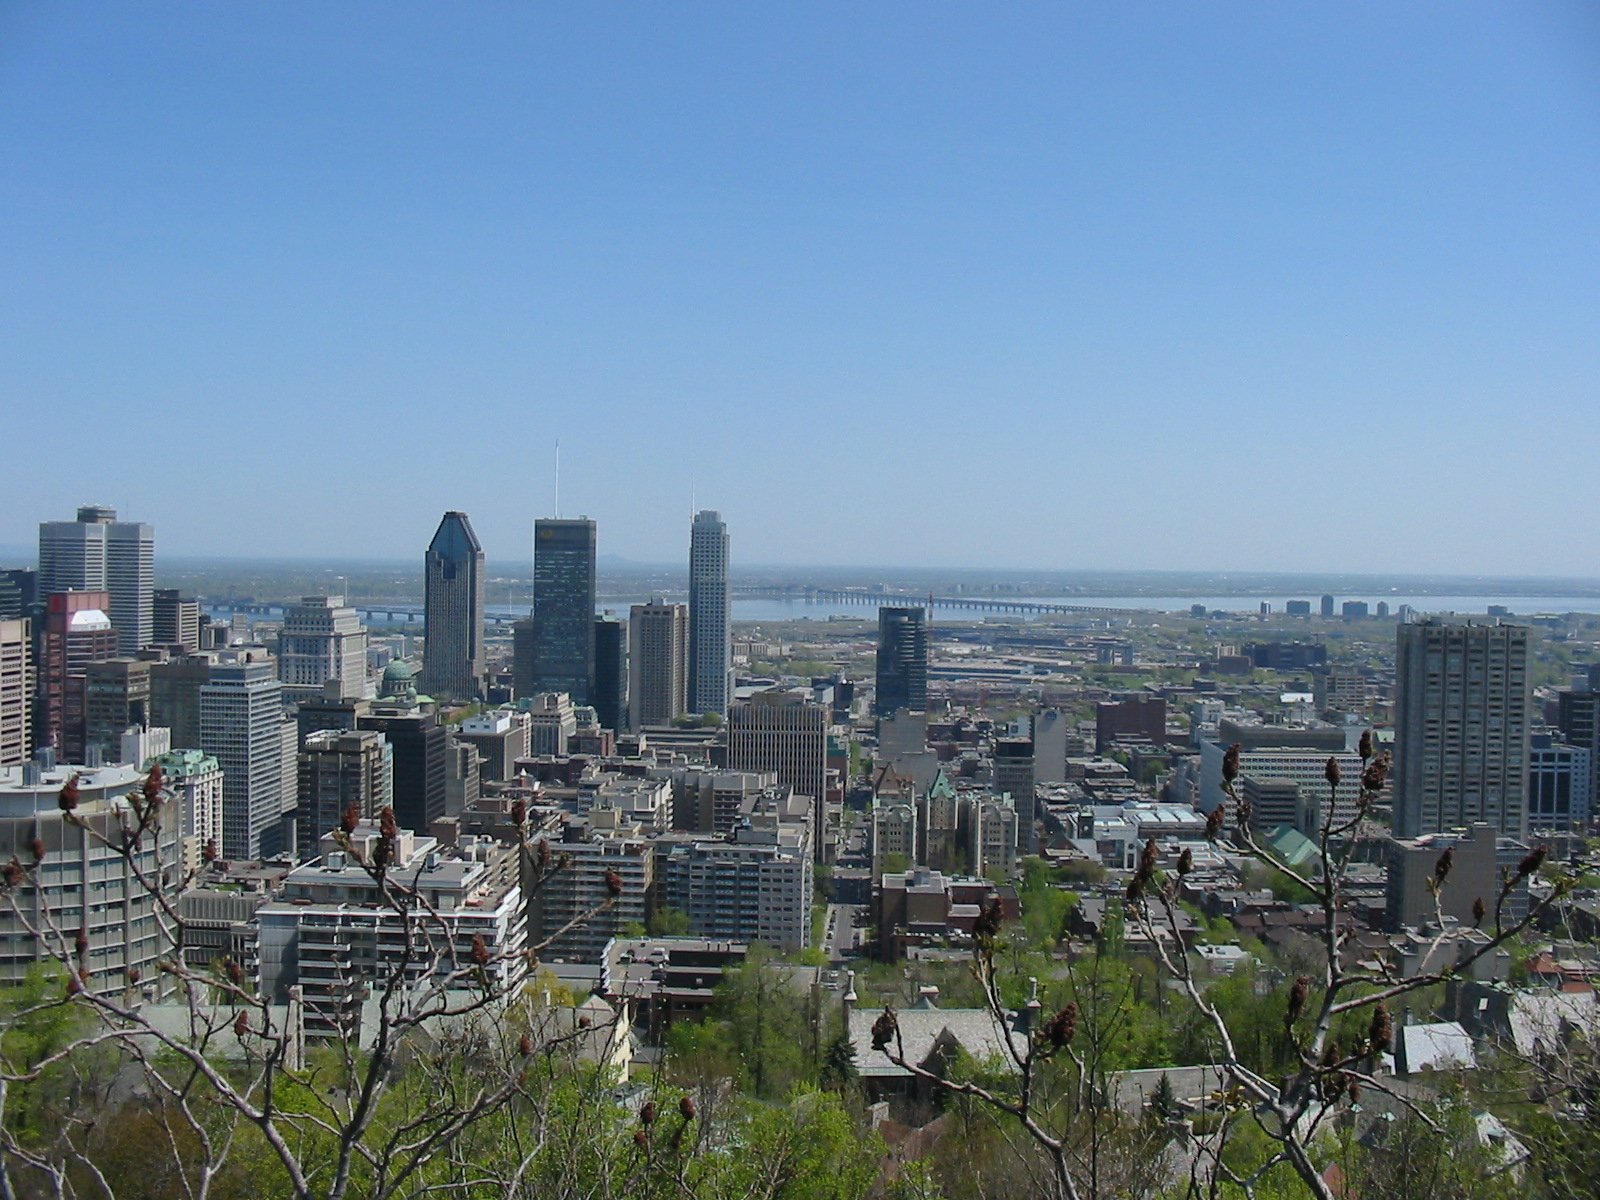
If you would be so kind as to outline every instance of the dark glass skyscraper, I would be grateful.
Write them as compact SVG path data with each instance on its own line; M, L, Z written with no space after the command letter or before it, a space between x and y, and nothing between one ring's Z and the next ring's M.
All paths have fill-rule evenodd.
M879 611L879 638L876 659L876 693L873 710L880 716L888 716L899 710L926 711L928 647L925 609L921 607L881 607Z
M589 704L595 671L596 525L592 519L540 519L535 524L534 685L536 692L567 692L577 704Z
M590 699L602 727L613 730L622 730L627 711L629 645L628 624L611 614L595 617L595 685Z
M425 555L425 633L423 690L437 698L452 701L471 700L479 696L485 671L484 632L485 610L485 556L465 512L446 511Z

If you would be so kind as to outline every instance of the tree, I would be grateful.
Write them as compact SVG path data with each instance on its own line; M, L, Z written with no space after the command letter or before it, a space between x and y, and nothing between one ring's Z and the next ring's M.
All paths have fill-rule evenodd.
M319 1054L302 1054L298 1031L230 958L213 971L196 970L183 959L184 928L173 903L179 881L151 876L144 851L177 812L158 766L131 792L85 818L75 778L60 789L58 822L114 857L152 904L165 947L159 974L188 1012L181 1030L160 1022L137 998L138 973L110 982L92 975L89 936L62 921L73 898L43 883L46 841L36 837L27 864L14 857L0 871L0 901L33 940L48 968L0 1004L0 1196L112 1194L106 1171L120 1172L134 1143L144 1150L140 1176L167 1194L214 1197L242 1179L257 1193L337 1200L356 1193L377 1198L413 1194L452 1166L453 1156L484 1123L550 1098L534 1093L535 1067L573 1044L572 1031L535 1023L541 1007L521 987L523 962L490 948L481 936L464 941L413 875L394 866L399 828L386 807L372 836L353 839L360 819L352 809L334 836L372 882L397 931L370 986L374 1025L365 1045L336 1041ZM530 836L520 802L511 812L530 894L571 863L545 841ZM108 1092L92 1069L108 1059L111 1076L133 1071L144 1100L106 1116ZM572 920L569 928L614 905L623 883L608 875L608 899ZM140 1128L162 1130L165 1136L129 1143ZM525 953L535 962L541 942Z

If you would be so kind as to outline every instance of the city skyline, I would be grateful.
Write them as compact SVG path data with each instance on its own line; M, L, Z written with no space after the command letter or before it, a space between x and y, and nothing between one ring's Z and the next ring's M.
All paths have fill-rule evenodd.
M665 561L696 504L728 513L743 562L875 565L886 557L920 566L1347 569L1576 574L1600 558L1600 531L1526 519L1562 447L1600 438L1594 379L1600 143L1592 102L1594 13L1578 5L1172 13L1021 6L1001 12L691 7L671 13L495 11L465 21L416 5L253 11L180 6L67 21L48 5L15 4L0 15L8 56L0 93L9 288L0 300L0 389L16 399L18 444L50 446L66 418L79 460L132 463L138 421L225 412L256 417L251 436L229 441L227 470L185 477L123 469L104 498L161 530L163 554L237 554L243 515L258 554L407 554L417 530L451 507L478 514L486 547L526 547L528 526L480 437L433 438L427 468L393 488L393 461L434 421L488 430L537 419L541 441L516 493L550 495L549 445L563 443L563 510L593 516L621 557ZM82 488L47 455L29 455L10 478L0 544L27 544L21 512L68 513ZM799 477L848 496L849 518L820 522L793 494ZM295 440L310 425L348 450L334 477ZM1565 473L1564 504L1600 503L1600 479ZM705 463L756 467L707 487ZM933 485L934 472L1004 487Z

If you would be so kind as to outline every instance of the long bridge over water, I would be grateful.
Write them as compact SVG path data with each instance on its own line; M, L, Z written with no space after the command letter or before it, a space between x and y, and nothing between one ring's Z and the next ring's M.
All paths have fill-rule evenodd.
M797 584L742 585L731 588L735 599L769 599L806 604L881 606L931 606L932 610L964 611L1031 616L1065 615L1070 616L1115 617L1137 615L1139 610L1103 606L1066 604L1017 598L962 596L926 596L868 588L822 588ZM371 625L395 625L421 622L425 613L421 605L386 602L351 602L351 606ZM285 602L224 603L215 606L222 610L280 619L288 606ZM523 618L527 614L492 612L486 612L486 623L501 628Z

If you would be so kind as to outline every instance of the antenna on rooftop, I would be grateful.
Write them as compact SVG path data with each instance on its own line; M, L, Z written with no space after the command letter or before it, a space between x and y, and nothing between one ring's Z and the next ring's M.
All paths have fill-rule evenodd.
M559 439L556 439L554 450L554 516L559 519L560 515L559 491L560 473L560 448Z

